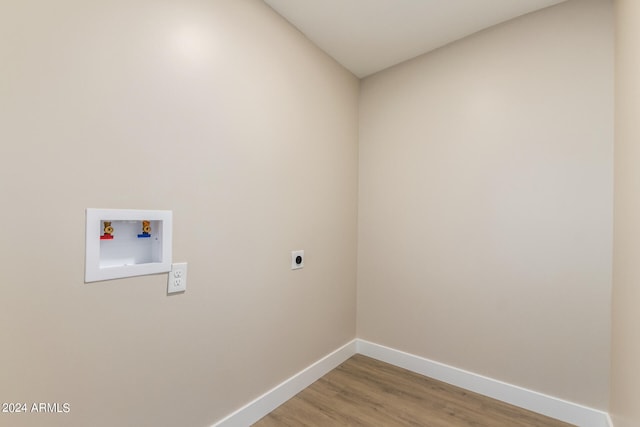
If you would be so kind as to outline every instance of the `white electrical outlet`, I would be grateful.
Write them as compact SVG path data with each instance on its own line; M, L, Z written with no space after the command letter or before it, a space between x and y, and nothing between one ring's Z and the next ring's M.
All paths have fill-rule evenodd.
M291 269L300 269L304 267L304 250L298 250L296 251L292 251L291 254Z
M167 294L182 292L186 291L187 275L187 262L183 263L173 263L170 273L169 271Z

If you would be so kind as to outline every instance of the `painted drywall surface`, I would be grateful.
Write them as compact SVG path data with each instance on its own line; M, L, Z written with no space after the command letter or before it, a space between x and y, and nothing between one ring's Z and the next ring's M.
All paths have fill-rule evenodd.
M571 1L503 24L361 81L358 282L358 337L564 399L604 410L608 404L612 227L613 99L613 24L611 3L604 1Z
M318 50L260 0L92 2L65 0L54 2L27 0L0 3L0 188L1 260L12 276L3 278L0 302L0 394L2 402L70 403L70 414L0 414L0 425L22 426L209 425L355 337L355 291L357 182L357 79ZM166 296L166 274L84 285L84 209L88 207L174 210L174 260L190 263L186 294ZM305 269L290 271L290 250L305 249Z
M632 427L640 425L640 269L638 262L640 255L640 229L637 224L640 213L640 198L638 194L638 184L640 180L640 147L638 143L640 132L638 118L640 114L640 102L638 95L640 88L640 66L638 59L640 52L640 4L636 1L617 0L615 4L616 10L616 52L615 161L614 238L612 326L612 372L610 413L616 427Z

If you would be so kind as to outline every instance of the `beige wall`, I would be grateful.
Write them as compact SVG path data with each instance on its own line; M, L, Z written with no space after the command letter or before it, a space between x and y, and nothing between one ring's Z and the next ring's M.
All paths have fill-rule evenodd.
M601 410L608 407L612 223L613 103L613 12L609 1L576 0L503 24L363 80L360 97L360 157L358 303L358 337Z
M635 0L616 0L616 105L615 176L613 290L612 379L610 412L616 427L635 427L640 425L640 269L638 262L640 255L640 229L637 224L640 213L640 197L638 191L640 179L640 144L640 126L638 120L640 113L640 62L640 3Z
M358 333L360 337L603 410L608 402L611 267L613 79L611 6L607 1L577 0L504 24L364 80L360 97L360 125L358 129L358 82L258 0L96 2L23 0L0 3L0 224L0 254L6 267L0 301L0 396L2 401L71 403L70 415L0 415L12 425L209 425L356 336L356 217L359 187ZM189 262L189 284L186 294L166 297L166 274L84 285L84 209L90 207L174 210L174 260ZM612 408L620 427L638 424L636 364L639 348L632 347L634 300L632 257L633 173L632 120L618 120L617 225ZM631 54L637 5L621 0L618 12L626 19L621 38ZM306 249L305 269L289 271L289 250ZM618 93L633 93L633 67L625 62ZM634 98L619 98L618 111L632 118ZM358 177L358 130L362 134Z
M165 426L209 425L355 337L357 166L357 79L326 56L259 0L109 1L105 2L21 0L0 2L0 225L0 259L11 276L3 276L0 303L0 395L3 402L70 402L70 415L0 415L1 425L94 426L144 425ZM84 208L171 209L174 213L174 261L189 262L189 287L185 295L166 296L166 274L84 285ZM290 250L306 249L305 269L290 271Z

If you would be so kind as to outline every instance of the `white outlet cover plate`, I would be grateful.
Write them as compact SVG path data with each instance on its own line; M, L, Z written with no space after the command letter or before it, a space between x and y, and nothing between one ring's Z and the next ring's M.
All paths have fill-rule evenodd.
M291 254L291 269L300 269L304 267L304 250L298 250L296 251L292 251ZM300 256L302 260L302 262L298 264L296 260L298 256Z
M183 263L174 263L168 276L168 284L167 293L170 294L175 293L182 292L186 291L187 277L187 262Z

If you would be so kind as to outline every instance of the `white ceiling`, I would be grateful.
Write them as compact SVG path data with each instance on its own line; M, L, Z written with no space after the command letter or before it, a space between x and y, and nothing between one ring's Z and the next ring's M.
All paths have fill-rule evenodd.
M432 50L481 30L524 14L560 3L566 0L263 0L296 27L318 46L360 78Z

